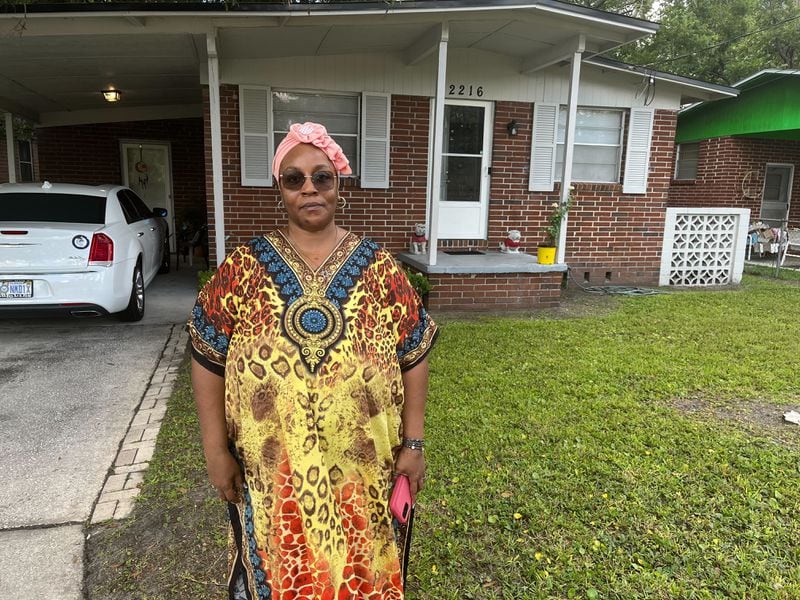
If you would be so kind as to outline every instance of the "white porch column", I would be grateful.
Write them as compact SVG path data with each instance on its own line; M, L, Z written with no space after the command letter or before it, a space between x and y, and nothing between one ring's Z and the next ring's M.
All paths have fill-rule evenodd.
M572 170L574 151L575 126L578 98L582 53L585 48L585 37L582 33L578 38L570 63L570 75L568 105L565 135L565 153L561 181L560 200L561 204L566 203L569 197L569 190L572 180ZM565 215L562 221L557 247L556 263L563 263L565 256L565 243L567 231L568 215Z
M222 156L221 127L220 96L219 91L219 69L216 39L216 30L207 33L208 71L211 143L212 171L212 199L214 208L215 230L215 260L218 267L222 263L226 255L225 248L224 199Z
M8 183L16 183L16 165L13 126L13 115L9 112L5 112L5 119L6 145L7 152L8 174Z
M433 144L431 160L431 190L428 222L430 226L428 233L428 262L431 267L436 264L438 239L439 204L441 195L442 175L442 159L444 116L444 105L446 85L446 77L449 31L449 25L446 21L441 26L441 34L438 46L437 65L437 81L433 120Z

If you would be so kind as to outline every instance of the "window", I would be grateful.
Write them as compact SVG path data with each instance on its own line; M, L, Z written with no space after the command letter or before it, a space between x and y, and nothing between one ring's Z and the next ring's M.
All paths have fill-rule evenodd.
M311 121L323 124L331 135L342 148L349 161L354 174L359 174L359 133L360 95L272 90L272 98L274 149L279 144L293 123L300 123Z
M0 206L0 221L19 221L105 224L106 201L105 197L84 195L47 192L39 192L23 193L13 192L0 195L2 202Z
M699 153L699 141L692 143L679 144L677 148L675 175L675 180L692 180L696 178L697 172Z
M587 109L578 107L576 118L572 180L583 182L619 182L622 133L623 111L617 110ZM564 160L567 107L561 107L559 112L555 180L560 182Z
M34 175L31 142L28 140L18 140L19 170L20 168L20 182L34 182Z
M274 90L263 86L239 85L241 166L241 181L243 186L269 187L273 185L271 162L275 149L292 124L309 120L323 123L342 148L349 160L354 176L359 177L360 188L389 188L389 160L391 121L391 95L379 92L345 93Z

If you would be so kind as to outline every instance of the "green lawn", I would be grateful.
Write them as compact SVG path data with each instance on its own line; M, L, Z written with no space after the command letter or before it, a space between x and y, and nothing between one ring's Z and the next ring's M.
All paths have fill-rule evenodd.
M800 334L800 288L796 282L779 282L750 276L735 290L685 292L617 300L615 309L577 318L485 319L469 320L441 319L442 335L433 356L428 418L429 484L418 505L408 596L411 600L525 598L800 598L800 426L781 423L786 407L800 408L800 380L797 369ZM133 521L101 529L90 546L98 597L219 598L222 560L222 507L204 499L214 496L203 482L202 462L184 376L177 392ZM136 554L137 526L167 515L163 540ZM175 526L175 519L189 515L190 536ZM107 584L102 565L116 565L116 580ZM116 587L150 592L114 596ZM175 553L187 554L186 564L176 562Z

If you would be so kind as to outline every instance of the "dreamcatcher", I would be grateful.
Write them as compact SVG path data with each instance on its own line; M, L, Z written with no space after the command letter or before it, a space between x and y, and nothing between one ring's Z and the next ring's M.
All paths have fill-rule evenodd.
M742 193L745 198L754 199L760 197L761 193L758 178L759 172L755 170L750 170L744 174L741 185Z
M149 180L148 166L143 159L143 149L142 145L139 145L139 160L135 163L134 168L138 175L138 184L143 196L145 194Z

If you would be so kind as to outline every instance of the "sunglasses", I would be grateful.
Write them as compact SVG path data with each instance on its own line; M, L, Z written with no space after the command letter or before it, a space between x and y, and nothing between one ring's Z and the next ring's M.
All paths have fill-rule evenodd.
M334 187L336 180L335 174L329 171L318 171L310 175L305 175L298 171L289 171L280 175L281 182L285 188L291 191L299 191L305 184L306 179L310 179L314 187L319 191L329 191Z

